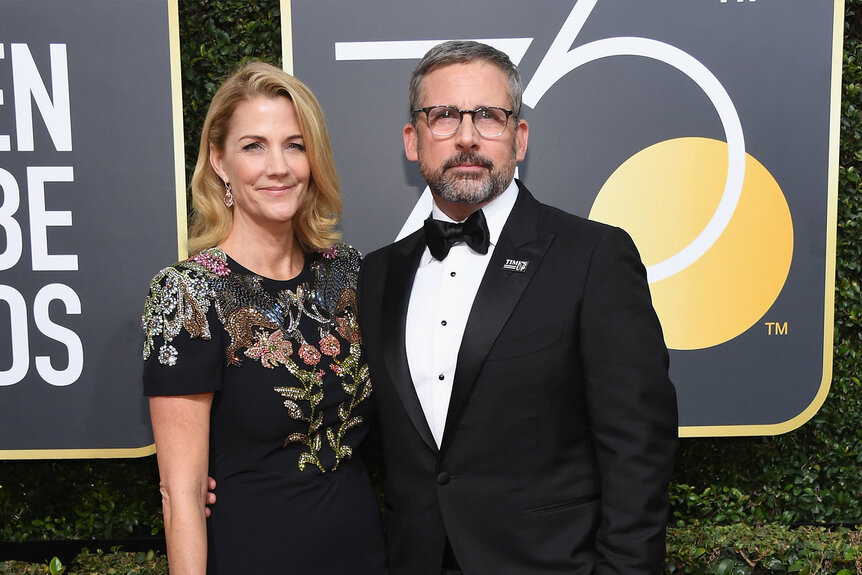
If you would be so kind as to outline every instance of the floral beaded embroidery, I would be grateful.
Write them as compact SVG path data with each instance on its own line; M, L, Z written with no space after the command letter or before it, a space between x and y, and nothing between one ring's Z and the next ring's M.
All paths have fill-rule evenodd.
M274 368L281 364L285 364L292 353L292 345L290 341L283 338L283 334L280 329L269 334L263 330L258 331L258 338L254 345L246 349L245 356L252 358L259 359L264 367Z
M319 459L324 437L335 455L335 463L331 469L336 469L342 460L349 458L352 454L352 448L343 442L346 432L364 422L364 417L352 415L353 410L370 396L372 388L367 365L360 361L361 347L357 329L355 341L350 344L348 355L342 359L333 358L328 368L341 378L341 385L348 398L338 405L337 412L339 423L337 428L329 427L322 431L323 413L316 409L323 398L322 378L325 373L323 369L314 369L322 355L309 345L307 351L312 357L301 357L313 369L304 369L288 358L286 366L299 382L299 386L275 388L285 399L284 403L292 419L308 422L308 432L290 434L283 444L300 443L307 447L308 451L301 454L299 461L299 470L304 470L306 465L311 464L326 472ZM308 405L308 409L301 408L300 402ZM324 335L322 340L335 337Z
M359 254L347 245L336 245L322 253L309 264L314 276L314 285L300 284L295 291L284 290L273 296L263 288L261 278L253 275L231 274L226 255L219 248L211 248L160 272L153 280L142 320L145 335L144 360L150 356L160 335L163 341L157 357L161 365L174 366L179 354L171 342L184 328L192 338L212 339L206 313L213 307L231 341L224 351L227 366L240 366L243 356L260 362L263 367L273 369L284 366L296 379L296 385L274 388L283 397L289 418L308 424L307 432L290 434L283 445L300 444L306 448L299 456L298 467L302 472L309 464L326 473L319 455L326 443L335 455L332 471L352 455L352 448L343 441L348 431L362 424L364 418L351 412L370 396L372 388L367 366L361 360L361 338L356 319L356 289L359 265ZM324 396L323 378L327 370L338 377L346 397L337 407L337 424L324 428L324 413L319 409ZM307 342L298 328L304 316L318 323L319 342ZM342 342L332 332L342 336L348 347L343 358Z
M176 364L179 353L171 343L184 327L192 338L212 339L206 318L213 292L211 283L206 277L213 274L218 278L228 277L229 273L226 257L220 250L208 250L189 260L163 270L153 278L142 318L145 341L142 359L147 360L153 350L156 336L161 336L164 343L159 347L158 360L163 365L172 366Z

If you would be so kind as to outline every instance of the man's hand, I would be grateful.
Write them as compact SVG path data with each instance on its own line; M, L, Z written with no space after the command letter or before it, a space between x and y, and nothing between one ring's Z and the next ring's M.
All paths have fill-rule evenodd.
M216 495L214 491L216 487L216 482L214 478L208 476L207 480L208 490L205 497L205 514L208 519L211 515L210 505L214 505L216 502Z

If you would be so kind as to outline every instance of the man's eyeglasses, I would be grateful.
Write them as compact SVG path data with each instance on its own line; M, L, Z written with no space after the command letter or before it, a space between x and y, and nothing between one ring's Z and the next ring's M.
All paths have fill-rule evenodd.
M499 137L506 129L509 117L514 114L512 110L491 106L479 107L474 110L463 110L450 106L430 106L414 110L411 114L418 115L421 111L425 113L428 126L432 133L438 136L448 136L454 134L460 126L464 115L468 114L472 115L473 124L481 136L488 138Z

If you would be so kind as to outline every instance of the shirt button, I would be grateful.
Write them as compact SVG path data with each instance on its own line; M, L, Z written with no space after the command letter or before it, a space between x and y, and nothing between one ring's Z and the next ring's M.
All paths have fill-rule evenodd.
M439 374L438 377L438 379L442 381L443 380L445 379L445 375L443 374Z
M446 326L447 325L447 321L446 320L442 320L441 323L442 326Z
M437 480L438 484L443 485L445 485L449 483L450 479L450 475L449 473L444 471L445 472L440 472L437 476Z

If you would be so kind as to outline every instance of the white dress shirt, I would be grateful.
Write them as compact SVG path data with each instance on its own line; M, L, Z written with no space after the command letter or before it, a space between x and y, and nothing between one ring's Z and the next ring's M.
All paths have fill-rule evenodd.
M488 254L479 254L462 242L453 245L444 261L435 260L426 246L414 279L409 303L406 326L406 351L411 377L426 418L438 447L442 441L453 383L458 354L471 308L488 263L517 198L518 188L513 180L505 191L482 209L488 225L490 240ZM435 204L432 209L432 218L452 222Z

